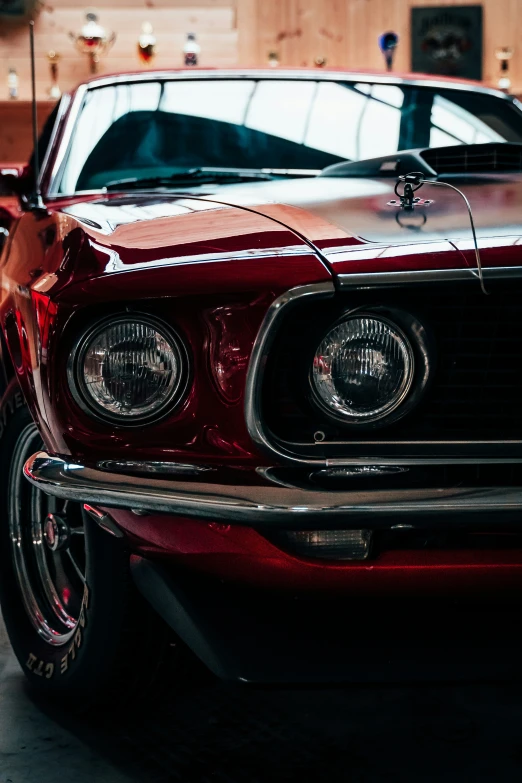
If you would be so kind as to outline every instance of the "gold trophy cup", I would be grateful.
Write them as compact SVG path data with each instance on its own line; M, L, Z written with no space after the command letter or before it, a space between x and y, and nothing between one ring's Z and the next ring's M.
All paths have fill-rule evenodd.
M50 66L51 80L51 85L49 88L48 93L51 99L58 100L61 96L61 90L58 84L58 63L61 55L54 50L49 50L47 53L47 57Z
M138 44L137 46L139 59L146 65L150 65L155 57L156 53L156 38L153 33L153 26L148 22L144 22L142 25L142 30L140 35L138 38Z
M508 74L509 61L512 57L514 52L511 47L501 47L495 50L495 55L500 63L500 76L497 83L498 83L498 88L507 92L511 86L511 80Z
M116 33L108 34L105 29L98 22L98 15L93 11L86 12L86 22L82 27L78 34L70 32L69 36L73 41L77 49L82 53L88 55L90 66L90 72L94 74L97 73L100 56L106 53L114 43L116 39Z

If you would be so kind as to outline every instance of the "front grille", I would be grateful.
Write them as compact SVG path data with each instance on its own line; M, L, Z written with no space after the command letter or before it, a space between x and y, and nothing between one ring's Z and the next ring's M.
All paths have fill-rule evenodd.
M512 143L487 143L474 145L458 145L440 148L432 148L422 151L421 156L437 174L458 173L474 173L518 171L522 171L522 144Z
M399 290L354 292L339 297L334 304L329 300L298 306L288 313L280 326L273 353L268 362L263 387L263 421L276 438L295 447L314 445L318 450L317 433L324 434L324 451L326 455L330 444L357 442L436 442L461 441L465 443L500 441L522 441L522 281L489 283L490 296L483 295L476 281L441 286L427 285ZM434 342L436 367L432 383L417 408L402 420L388 427L365 431L344 427L332 421L314 406L310 398L308 374L313 354L325 330L346 309L360 305L396 307L413 314L431 331Z

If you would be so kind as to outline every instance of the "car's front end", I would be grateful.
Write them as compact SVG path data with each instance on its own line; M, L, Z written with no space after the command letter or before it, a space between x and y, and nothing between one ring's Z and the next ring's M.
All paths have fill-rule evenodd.
M522 583L521 503L522 433L519 398L521 264L519 260L521 180L518 145L504 145L514 155L501 170L497 161L473 165L473 146L448 148L435 159L429 150L417 159L437 176L450 164L473 205L481 267L478 271L468 215L458 195L424 190L425 201L406 211L393 193L400 160L379 159L377 174L334 167L317 178L300 163L293 175L276 165L217 172L208 168L176 170L172 184L147 165L142 186L123 158L107 173L108 150L95 143L83 170L75 160L66 122L61 131L70 150L51 159L48 210L21 218L3 263L2 326L13 369L46 446L28 453L24 471L33 489L58 503L40 542L59 552L73 537L66 510L75 509L126 547L137 587L186 644L219 675L244 680L354 679L354 669L346 665L346 651L362 614L414 596L510 593ZM475 118L469 123L477 141L501 131ZM85 192L71 195L65 184L74 182ZM87 132L76 118L78 145ZM434 116L449 108L444 95ZM248 78L240 87L253 100ZM104 176L108 183L103 193L95 191Z

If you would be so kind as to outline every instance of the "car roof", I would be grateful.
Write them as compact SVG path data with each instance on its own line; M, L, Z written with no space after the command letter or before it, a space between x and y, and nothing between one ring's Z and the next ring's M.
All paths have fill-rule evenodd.
M103 86L128 82L178 79L241 79L256 78L279 79L283 78L325 80L345 80L397 85L403 84L480 92L494 95L503 98L509 98L504 92L488 87L477 81L420 73L371 71L367 69L361 70L351 70L339 68L306 68L302 67L290 68L207 68L191 67L189 68L127 71L107 74L97 74L86 80L80 85L92 89Z

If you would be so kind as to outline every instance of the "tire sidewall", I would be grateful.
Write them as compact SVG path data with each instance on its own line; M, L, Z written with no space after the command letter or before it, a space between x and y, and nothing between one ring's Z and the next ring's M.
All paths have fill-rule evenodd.
M118 541L99 529L84 512L86 551L86 582L78 624L71 638L63 645L51 646L40 636L27 615L15 573L9 527L9 489L10 457L13 453L17 440L32 421L28 409L24 407L14 412L7 422L0 445L0 601L5 624L14 652L30 682L37 688L58 695L64 691L68 698L91 699L94 692L108 686L108 681L118 664L124 622L128 587L128 556Z

